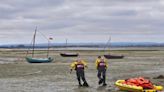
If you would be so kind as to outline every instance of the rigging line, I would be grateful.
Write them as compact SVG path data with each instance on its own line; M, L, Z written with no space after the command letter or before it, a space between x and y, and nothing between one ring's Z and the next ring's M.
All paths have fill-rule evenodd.
M109 38L107 42L104 47L104 51L105 53L105 48L109 47L108 46L108 44L110 44L111 39L110 35Z
M49 39L49 38L46 37L43 33L39 31L39 33L49 42L47 43L51 43Z
M28 47L26 55L26 58L29 53L29 51L31 47L29 47L32 45L33 41L34 37L31 41L30 46Z
M49 40L42 32L38 31L45 39L47 39L48 42Z
M26 56L26 58L29 53L29 49L30 51L31 45L32 45L35 38L34 39L34 34L33 37L31 41L30 45L27 50ZM37 27L36 26L36 28L37 28ZM35 28L35 30L36 30L36 29Z
M49 44L50 42L49 38L47 38L43 33L39 31L39 32L48 42Z
M47 59L49 55L49 50L50 46L49 48L50 44L50 39L46 37L43 33L39 31L40 34L46 39L47 39L48 43L47 54Z

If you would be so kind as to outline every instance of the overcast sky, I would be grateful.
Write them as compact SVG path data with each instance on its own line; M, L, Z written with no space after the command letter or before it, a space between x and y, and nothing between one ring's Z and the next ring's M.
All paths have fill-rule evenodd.
M164 42L164 0L1 0L0 7L0 44L26 43L30 43L36 26L37 26L39 32L37 35L37 43L48 42L41 36L45 35L48 39L48 37L52 37L55 39L51 41L55 43L61 42L65 42L66 37L69 42L107 42L110 35L113 42Z

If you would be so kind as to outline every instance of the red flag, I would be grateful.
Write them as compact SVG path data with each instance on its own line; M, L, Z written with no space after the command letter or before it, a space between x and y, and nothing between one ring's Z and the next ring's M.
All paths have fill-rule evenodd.
M51 37L49 37L49 40L53 40L53 38Z

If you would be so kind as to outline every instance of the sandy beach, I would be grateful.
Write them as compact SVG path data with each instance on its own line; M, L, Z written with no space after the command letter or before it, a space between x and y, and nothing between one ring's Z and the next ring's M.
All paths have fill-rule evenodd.
M137 49L137 50L134 49L130 50L126 49L118 50L113 50L109 53L114 54L125 55L125 59L114 59L108 60L109 67L107 71L107 82L108 86L104 87L98 85L97 72L95 68L95 60L98 55L103 55L104 53L103 51L97 50L90 51L88 50L77 50L79 51L74 50L69 52L77 52L80 54L80 58L86 60L88 64L88 68L86 70L86 78L90 86L89 88L85 88L83 87L79 88L77 80L76 81L75 70L71 75L69 71L69 66L72 61L76 59L76 57L70 58L72 57L62 57L58 54L62 51L58 50L54 50L50 51L50 56L54 57L54 61L50 63L43 63L35 64L27 63L25 59L23 58L27 55L25 50L13 49L0 49L0 84L1 84L0 88L1 92L121 92L115 87L114 82L119 79L125 79L133 77L137 77L141 76L145 77L149 79L155 84L164 86L164 79L158 79L154 78L164 74L164 50L159 48L158 49L154 48L154 49L150 48L152 49L141 50ZM37 51L36 53L36 57L43 57L47 54L46 53L45 51Z

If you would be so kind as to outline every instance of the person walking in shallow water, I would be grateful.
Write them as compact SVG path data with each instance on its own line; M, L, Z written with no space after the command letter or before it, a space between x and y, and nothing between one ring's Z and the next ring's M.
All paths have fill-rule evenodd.
M103 83L103 87L104 86L108 85L106 83L106 71L108 67L107 61L105 60L106 59L100 56L99 55L95 62L97 71L98 71L97 76L99 80L98 85L99 83L99 85Z
M77 81L78 79L79 86L82 86L89 87L89 86L85 78L85 71L84 70L87 66L86 62L83 60L79 59L77 60L72 63L71 64L71 65L70 74L74 68L75 72L76 70ZM81 83L81 78L83 82L83 84L81 84Z

